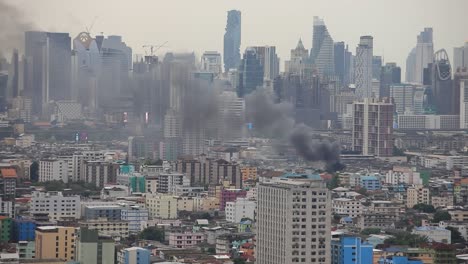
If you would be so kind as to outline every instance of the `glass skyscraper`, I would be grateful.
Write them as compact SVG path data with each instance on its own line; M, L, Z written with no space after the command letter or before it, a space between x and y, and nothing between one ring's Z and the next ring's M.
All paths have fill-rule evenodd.
M241 59L240 51L241 37L241 12L237 10L229 10L228 13L227 23L226 27L226 31L224 35L224 67L226 72L230 70L230 69L234 69L238 67Z

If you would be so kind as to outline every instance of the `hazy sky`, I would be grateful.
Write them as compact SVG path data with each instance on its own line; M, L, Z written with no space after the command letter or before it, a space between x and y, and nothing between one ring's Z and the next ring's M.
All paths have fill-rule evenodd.
M102 32L106 35L122 35L125 42L133 48L135 53L144 54L143 44L157 44L168 41L168 47L160 50L161 53L169 50L180 51L194 51L199 55L206 50L223 51L223 36L225 28L227 11L231 9L242 10L242 48L253 45L275 45L282 63L289 58L290 49L294 48L299 38L302 38L306 48L310 48L312 40L312 28L313 16L319 16L323 18L334 41L345 41L353 52L361 35L374 35L374 55L383 55L386 62L394 61L404 68L405 58L416 42L416 35L426 27L434 27L435 50L445 48L452 57L453 46L461 46L468 38L468 0L281 0L92 0L1 0L18 7L24 12L25 17L40 30L70 32L73 37L90 25L95 17L97 18L91 33L96 34Z

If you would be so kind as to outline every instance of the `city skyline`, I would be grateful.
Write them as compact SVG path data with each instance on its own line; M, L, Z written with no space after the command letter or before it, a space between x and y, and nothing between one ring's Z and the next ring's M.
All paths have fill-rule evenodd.
M377 3L367 0L352 2L335 0L332 4L313 1L296 1L293 6L289 3L271 3L268 12L263 12L264 1L258 1L254 4L244 1L233 3L210 1L183 4L179 1L164 3L165 12L158 12L159 3L142 2L138 5L127 6L121 1L113 2L113 12L102 12L108 6L108 2L94 3L91 11L86 3L64 3L54 0L46 0L38 2L24 1L6 1L6 3L18 8L24 16L23 20L34 29L52 32L69 32L72 37L92 26L91 34L118 35L125 36L126 43L135 50L134 54L144 54L143 44L161 44L168 40L167 46L160 49L160 54L170 51L195 51L199 58L205 50L216 50L222 52L227 10L238 9L242 12L242 38L241 51L249 46L270 45L276 46L278 55L284 61L289 58L289 50L295 47L298 39L302 38L307 49L312 48L313 16L319 16L325 20L327 27L335 42L342 41L349 45L350 50L354 50L361 35L372 35L374 39L374 54L384 57L384 62L396 62L405 71L406 56L416 44L416 37L423 28L431 26L434 30L434 50L445 48L449 54L449 59L453 59L453 48L460 46L467 40L468 29L461 27L453 27L451 21L461 20L464 14L462 6L468 7L468 2L461 0L457 0L445 3L443 9L435 0L405 2L406 9L401 9L400 1ZM362 12L359 6L365 6L368 12ZM200 11L191 13L188 11L196 9ZM288 23L283 23L286 16ZM167 30L168 23L171 30Z

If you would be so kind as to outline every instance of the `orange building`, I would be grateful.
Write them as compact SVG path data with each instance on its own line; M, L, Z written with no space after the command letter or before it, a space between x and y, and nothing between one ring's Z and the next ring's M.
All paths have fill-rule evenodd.
M50 226L36 227L35 250L35 255L36 259L54 259L61 260L70 261L74 260L75 238L75 227Z
M242 180L244 181L251 180L256 181L257 179L257 168L255 167L241 167L240 170L241 170Z

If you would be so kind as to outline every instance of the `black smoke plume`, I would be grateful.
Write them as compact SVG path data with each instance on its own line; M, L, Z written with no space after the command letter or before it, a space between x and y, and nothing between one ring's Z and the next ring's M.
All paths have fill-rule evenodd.
M343 168L340 162L340 148L339 144L321 140L316 136L311 128L303 124L295 124L293 110L293 106L289 103L275 103L274 96L262 89L258 89L246 97L246 115L253 124L255 130L259 132L261 135L280 140L287 140L295 149L298 155L308 161L320 161L325 162L327 170L332 171Z

